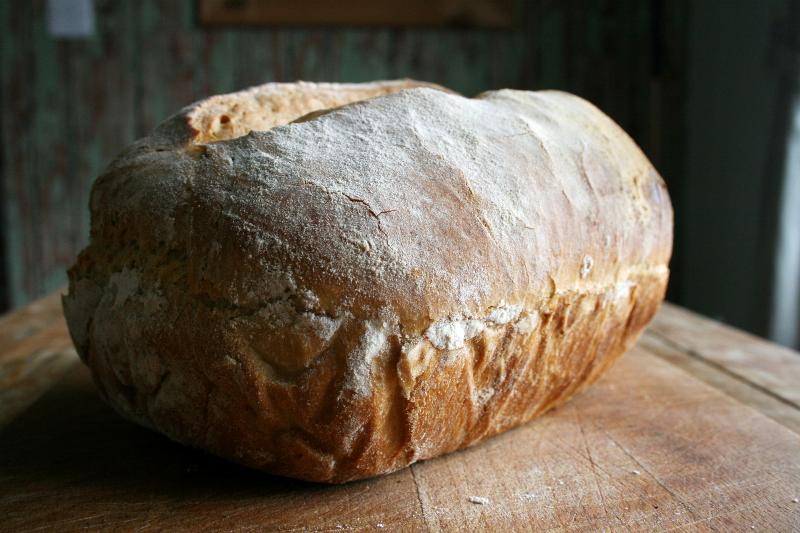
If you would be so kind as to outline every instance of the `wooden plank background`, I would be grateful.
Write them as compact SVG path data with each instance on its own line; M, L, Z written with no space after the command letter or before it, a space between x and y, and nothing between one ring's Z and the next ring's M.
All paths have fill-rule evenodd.
M551 0L519 1L514 30L358 28L288 29L260 28L202 28L197 22L196 4L190 0L159 2L151 0L96 0L96 35L86 40L53 39L47 33L44 0L0 3L0 68L2 195L0 236L4 243L0 273L5 269L7 293L0 306L18 306L63 284L66 270L88 237L88 195L92 181L117 152L179 108L204 96L271 81L363 81L382 78L411 77L443 84L470 96L492 88L565 89L590 99L619 122L643 147L670 184L674 197L679 194L684 145L683 114L685 67L686 0L555 1ZM681 282L673 276L673 288Z
M507 28L512 26L515 0L402 0L338 0L334 3L327 0L294 0L290 2L255 0L198 0L198 19L205 25L303 25L307 26L326 25L417 27L449 26L485 28Z

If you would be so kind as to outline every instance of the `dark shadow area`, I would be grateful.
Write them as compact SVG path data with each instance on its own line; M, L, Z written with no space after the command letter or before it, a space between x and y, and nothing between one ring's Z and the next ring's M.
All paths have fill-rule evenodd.
M313 514L315 525L353 514L359 522L375 521L378 493L406 494L412 505L416 502L407 471L376 479L336 486L304 482L270 475L243 467L173 442L160 435L121 418L101 400L85 368L78 364L60 383L0 432L0 474L6 487L14 487L14 493L0 495L1 529L15 530L17 526L29 528L79 521L83 527L139 522L159 514L159 526L169 527L171 522L160 515L175 516L174 526L185 528L228 528L237 515L247 513L248 521L268 526L272 523L287 527L295 517L297 527L302 527L307 512ZM398 514L403 512L403 505L398 505ZM373 490L379 483L381 491ZM381 519L391 522L384 514Z
M406 530L424 518L417 483L409 467L385 476L341 485L328 485L299 481L252 470L173 442L162 435L125 420L102 401L84 365L76 364L61 381L0 432L0 473L5 493L0 490L0 531L39 530L134 530L229 531L245 526L265 531L368 529ZM480 446L489 451L509 445L510 439L519 438L520 427L461 453L471 453ZM463 503L459 497L453 504Z
M0 473L18 480L20 484L45 482L57 485L105 488L125 486L132 499L144 493L150 496L160 492L165 495L200 496L214 493L214 497L240 497L243 491L263 495L296 491L323 490L328 486L273 476L246 468L174 442L161 435L123 419L103 402L90 380L86 369L77 366L62 382L0 432Z

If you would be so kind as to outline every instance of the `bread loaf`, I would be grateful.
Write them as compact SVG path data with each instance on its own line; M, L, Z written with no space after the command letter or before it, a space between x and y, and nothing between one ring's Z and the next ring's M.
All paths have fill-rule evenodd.
M562 402L597 379L635 340L664 297L672 237L672 210L663 181L633 141L603 113L581 98L560 92L492 91L471 99L409 80L358 85L274 84L205 100L184 109L121 154L95 182L91 197L91 240L72 269L64 308L74 343L106 400L124 416L179 441L271 473L324 482L342 482L389 472L475 443L527 421Z

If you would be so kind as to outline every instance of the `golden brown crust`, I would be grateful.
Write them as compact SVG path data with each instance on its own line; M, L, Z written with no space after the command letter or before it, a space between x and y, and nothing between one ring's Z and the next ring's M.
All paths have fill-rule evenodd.
M194 105L186 114L188 124L195 132L192 143L202 144L241 137L252 131L266 131L275 127L316 115L322 111L337 108L350 103L393 93L403 89L422 87L447 90L440 86L411 80L395 80L397 81L353 84L313 83L271 83L235 93L213 96Z
M424 87L396 93L293 121L305 114L418 85L404 81L362 86L273 85L211 99L187 108L121 155L97 181L92 193L92 240L71 271L65 310L75 343L106 398L122 414L180 441L270 472L317 481L341 482L387 472L473 443L531 419L594 381L636 338L664 297L671 244L672 211L662 180L636 146L610 119L582 100L559 92L492 91L472 100ZM272 116L275 101L283 111Z

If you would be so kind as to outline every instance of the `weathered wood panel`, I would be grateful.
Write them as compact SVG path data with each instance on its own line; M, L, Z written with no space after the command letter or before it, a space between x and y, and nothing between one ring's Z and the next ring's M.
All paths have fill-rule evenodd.
M295 0L291 2L264 2L260 0L240 0L233 2L226 0L198 0L198 19L205 25L341 25L405 27L410 26L448 26L506 28L512 25L515 0L407 0L400 2L393 0L341 0L334 2L323 0Z
M161 2L96 0L97 32L88 40L54 40L45 32L45 1L0 2L0 96L3 111L0 121L3 196L0 210L9 303L15 307L65 283L65 270L88 238L88 194L93 179L125 144L144 134L175 110L203 96L265 82L294 80L363 81L380 78L411 77L440 83L470 95L492 88L565 89L589 98L621 123L643 147L670 182L679 176L683 133L678 95L683 92L684 1L666 2L633 0L584 2L539 0L519 2L514 30L299 28L203 28L197 25L194 1Z

